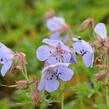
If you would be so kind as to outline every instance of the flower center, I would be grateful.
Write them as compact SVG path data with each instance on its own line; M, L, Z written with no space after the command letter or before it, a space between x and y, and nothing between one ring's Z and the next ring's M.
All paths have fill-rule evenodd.
M47 80L59 80L59 75L62 73L59 73L58 69L54 70L53 69L49 69L46 73L46 76Z

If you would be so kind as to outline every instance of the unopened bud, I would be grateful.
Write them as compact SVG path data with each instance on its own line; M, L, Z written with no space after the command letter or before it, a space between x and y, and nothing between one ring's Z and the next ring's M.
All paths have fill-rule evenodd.
M97 73L96 75L96 79L97 81L105 79L107 75L107 71L106 73L104 70L100 73Z
M97 68L109 68L109 66L107 65L96 65Z
M95 58L95 64L98 65L102 64L106 55L104 52L103 54L102 54L99 56Z
M36 88L35 88L32 93L32 100L35 105L38 105L40 103L41 99L40 100L39 90Z
M45 20L47 20L55 15L55 14L54 10L50 9L50 10L46 12L44 16Z
M104 46L109 49L109 43L107 41L106 43L105 41Z
M32 83L33 83L37 85L38 84L38 80L35 78L33 78Z
M24 89L29 87L30 83L26 80L19 80L21 81L16 81L16 88L20 89Z
M94 20L93 17L90 17L84 21L83 22L80 27L80 31L83 32L84 31L93 25Z
M18 52L20 53L16 53L14 56L14 59L18 62L23 65L26 64L26 57L25 59L26 55L22 52Z

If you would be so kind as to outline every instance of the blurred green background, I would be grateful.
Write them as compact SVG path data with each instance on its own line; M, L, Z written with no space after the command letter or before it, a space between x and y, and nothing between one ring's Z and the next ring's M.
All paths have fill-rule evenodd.
M72 33L77 35L81 35L84 39L88 39L89 31L87 31L83 33L80 32L80 25L82 21L91 16L93 16L96 24L98 22L103 22L107 25L109 22L109 0L77 0L0 0L0 42L1 42L7 45L7 46L15 51L21 51L25 53L27 57L28 64L27 65L28 72L31 79L33 75L34 76L39 78L43 64L43 63L38 61L36 57L36 49L42 44L41 42L43 38L48 37L48 30L44 21L44 14L50 9L54 9L56 13L57 17L58 16L64 17L66 22L70 25L72 29ZM30 103L32 101L31 100L27 92L28 90L19 91L15 91L15 89L13 88L8 88L0 86L0 108L3 109L30 109L39 108ZM75 87L82 92L84 96L78 95L80 100L78 103L78 99L75 99L75 96L71 94L70 97L66 97L65 102L65 109L95 109L97 108L92 106L93 102L87 97L90 93L93 93L93 91L90 84L86 83L81 84L81 82ZM89 70L91 69L84 68L84 65L79 62L78 63L78 67L77 65L73 67L76 72L79 72L81 76L82 74L84 77L85 73L87 77L89 77L93 78L94 74L93 69ZM14 84L14 81L21 79L23 79L23 78L19 73L17 78L12 76L8 73L5 78L0 77L0 82L3 84ZM96 103L101 103L97 109L107 109L104 105L102 105L104 101L98 98ZM58 104L54 104L51 106L47 108L52 109L60 109L60 105L59 107ZM39 107L43 109L45 109L44 108L46 104L44 104ZM80 102L82 101L85 103L85 107L82 106L84 105ZM88 101L85 101L84 97L86 97ZM53 96L55 96L57 92L55 92ZM69 83L72 84L73 87L73 83ZM109 27L108 25L106 26Z

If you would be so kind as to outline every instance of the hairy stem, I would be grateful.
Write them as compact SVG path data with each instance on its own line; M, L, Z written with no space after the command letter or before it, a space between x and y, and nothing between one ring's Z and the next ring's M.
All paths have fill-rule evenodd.
M61 109L64 109L64 93L62 93L61 100Z
M109 91L107 86L105 90L106 100L107 108L109 109L109 96L108 91ZM108 64L108 49L106 49L106 55L107 53L105 62L108 67L109 62ZM108 84L108 79L109 75L108 73L105 80L105 84ZM105 68L105 71L109 70L107 69L109 68Z

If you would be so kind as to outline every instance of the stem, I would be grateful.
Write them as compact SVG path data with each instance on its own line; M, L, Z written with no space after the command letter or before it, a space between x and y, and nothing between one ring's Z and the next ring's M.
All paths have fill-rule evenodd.
M61 100L61 109L64 109L64 93L62 93Z
M62 81L61 83L61 109L64 109L64 91L65 85Z
M105 90L106 100L107 108L109 109L109 97L108 92L108 88L107 86ZM108 65L108 49L106 49L106 60L105 60L107 67ZM108 73L105 80L105 84L108 84L108 78L109 74ZM107 69L109 68L105 68L105 71L109 70Z
M81 109L84 109L84 106L83 101L81 96L80 101Z
M109 109L109 98L108 91L108 87L106 87L106 100L107 108ZM107 84L108 82L108 73L106 79L105 83Z
M25 65L21 65L23 66L22 72L26 80L29 81L28 75L27 74L27 70Z
M29 78L28 78L26 66L24 64L24 71L25 77L29 82Z
M23 69L22 72L22 73L25 79L27 80Z
M93 30L92 35L95 39L96 38L94 30L94 23L93 21L92 28Z

